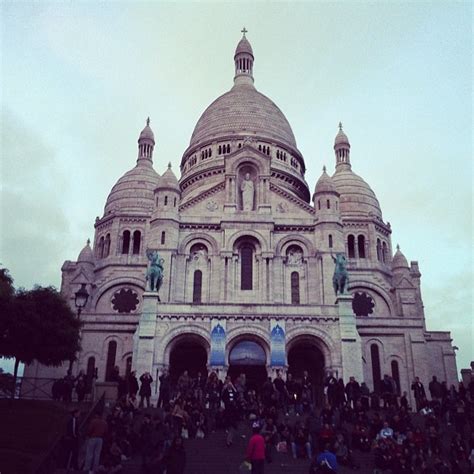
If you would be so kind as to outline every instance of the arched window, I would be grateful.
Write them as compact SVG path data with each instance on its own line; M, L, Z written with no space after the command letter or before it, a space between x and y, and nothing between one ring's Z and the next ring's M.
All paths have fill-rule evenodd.
M164 198L164 205L167 206L168 202L168 198L167 194Z
M333 238L332 234L329 234L328 238L328 242L329 248L332 248L333 246Z
M322 201L318 200L318 210L322 209L321 208L321 202Z
M364 235L359 235L358 238L358 252L359 258L365 258L365 239Z
M401 394L400 382L400 378L398 362L394 359L391 363L392 378L393 378L396 384L397 388L397 395Z
M327 209L330 209L330 201L328 198L326 203L327 205Z
M104 254L104 237L102 236L99 241L98 247L98 251L97 253L99 258L103 258Z
M221 154L222 152L221 144L220 146L219 144L218 150L218 154Z
M87 363L86 376L87 380L92 380L94 376L95 372L95 357L89 357Z
M230 144L227 144L227 153L230 153Z
M129 253L130 241L130 231L126 230L123 232L122 239L122 254L127 254Z
M245 245L241 247L241 290L253 290L253 248L249 245Z
M212 157L212 150L210 147L209 152L209 157Z
M350 234L348 237L348 257L351 258L355 258L355 239L354 235Z
M161 244L165 244L165 231L162 231L161 234Z
M117 342L115 341L110 341L108 345L106 368L105 380L108 381L112 381L115 364L117 347Z
M175 196L174 199L174 205L173 203L174 207L176 207L177 202L177 198Z
M380 360L379 353L379 349L376 344L372 344L371 347L372 374L373 377L374 391L378 393L380 389L381 375Z
M141 237L141 232L137 230L136 230L133 235L133 254L135 254L135 255L140 253Z
M376 249L377 255L377 257L378 261L382 261L382 250L381 243L380 239L377 239Z
M195 270L194 272L193 285L193 303L201 303L202 299L202 274L201 270Z
M385 264L388 260L388 250L386 242L383 242L382 247L382 260Z
M300 292L299 277L299 273L295 271L291 273L291 303L294 304L300 304Z
M111 243L110 234L107 234L104 241L104 257L108 257L110 252L110 245Z

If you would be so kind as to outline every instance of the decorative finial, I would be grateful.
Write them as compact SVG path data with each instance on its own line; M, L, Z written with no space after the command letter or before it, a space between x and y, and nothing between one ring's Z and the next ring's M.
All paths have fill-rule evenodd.
M172 166L170 161L168 164L168 169L171 169Z
M146 121L147 126L149 126L150 122L150 118L148 117Z
M400 247L398 243L396 246L396 248L399 252L400 251Z
M87 242L87 246L90 246L90 242L91 242L89 238L88 237L86 244Z
M326 167L324 164L323 168L323 172L326 173Z
M339 129L342 133L342 126L343 128L342 123L340 120L339 125Z
M247 29L246 31L245 25L241 31L243 33L243 37L247 37L245 36L248 31Z

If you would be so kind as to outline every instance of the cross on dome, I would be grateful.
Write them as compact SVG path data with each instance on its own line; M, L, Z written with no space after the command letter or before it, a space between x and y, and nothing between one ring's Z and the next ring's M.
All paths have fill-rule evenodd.
M150 124L150 117L147 117L146 124L148 127Z
M339 130L342 131L343 126L341 120L339 123Z
M89 247L91 241L90 241L89 237L86 242Z
M243 37L245 37L245 36L248 31L247 29L246 31L245 25L241 31L243 33Z

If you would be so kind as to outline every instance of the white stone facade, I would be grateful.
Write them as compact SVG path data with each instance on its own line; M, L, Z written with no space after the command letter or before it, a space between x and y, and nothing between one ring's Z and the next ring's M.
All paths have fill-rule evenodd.
M156 379L157 370L170 365L171 353L186 340L204 347L209 361L211 346L211 320L226 321L226 359L219 373L226 373L230 350L241 340L257 341L266 353L268 375L288 366L272 366L270 332L271 320L285 325L286 354L299 345L316 348L324 370L330 370L346 380L352 375L373 389L375 372L392 374L396 363L401 391L408 391L416 374L426 384L434 375L450 384L457 380L456 362L449 332L431 332L426 329L420 287L420 274L417 262L408 263L399 249L393 256L390 224L383 220L378 200L368 184L352 171L349 142L341 127L335 141L336 169L332 178L324 171L312 195L305 179L305 163L286 118L278 107L253 86L253 52L245 36L239 44L234 57L236 69L233 88L213 102L200 118L181 163L181 177L178 181L170 167L161 177L153 169L154 136L148 123L140 135L137 165L119 180L109 195L102 218L96 219L93 249L86 245L76 262L66 261L62 268L62 293L74 304L74 294L84 283L91 297L83 311L82 351L73 371L97 367L100 381L105 378L108 364L118 365L122 374L132 366L139 374L148 369ZM156 249L164 260L164 280L158 296L146 290L146 249ZM334 267L331 254L347 254L351 296L335 297L332 282ZM24 375L42 377L63 375L65 369L44 368L35 364L26 368ZM242 198L242 181L251 181L254 189ZM110 341L116 341L115 358L110 353ZM380 368L373 368L376 349ZM353 295L358 301L358 309L353 311Z

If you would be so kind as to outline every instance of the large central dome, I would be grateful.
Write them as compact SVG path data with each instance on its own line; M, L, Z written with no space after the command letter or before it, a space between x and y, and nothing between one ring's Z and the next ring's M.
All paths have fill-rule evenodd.
M232 135L255 135L284 143L296 148L296 141L291 127L283 113L274 102L264 95L256 90L252 83L236 83L230 91L217 98L204 112L197 123L191 138L190 146L209 140Z
M218 97L202 114L195 127L190 142L190 149L201 143L238 136L254 136L276 142L297 149L296 142L292 129L285 116L276 104L267 97L255 89L253 77L253 66L254 58L252 48L245 35L237 46L234 57L235 69L234 85L231 90Z

